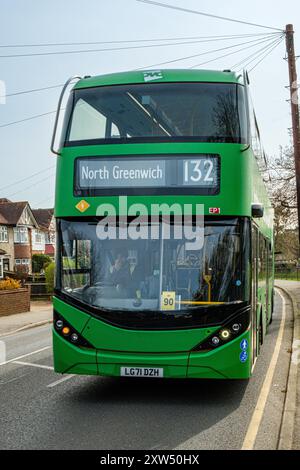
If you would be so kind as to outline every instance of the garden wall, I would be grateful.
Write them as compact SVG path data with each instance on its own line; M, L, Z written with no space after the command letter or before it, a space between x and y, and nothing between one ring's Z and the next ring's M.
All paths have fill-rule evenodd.
M12 290L0 290L0 316L8 315L30 311L30 286L26 286L25 288L21 288Z

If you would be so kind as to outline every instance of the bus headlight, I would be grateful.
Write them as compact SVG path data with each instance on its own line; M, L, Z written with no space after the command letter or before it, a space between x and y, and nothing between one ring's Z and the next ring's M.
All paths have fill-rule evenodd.
M71 336L71 340L74 342L77 342L79 338L77 334L75 333L74 332Z
M218 346L220 342L220 340L218 336L214 336L211 341L212 342L214 346Z
M229 329L222 329L219 334L220 334L220 337L225 341L229 339L231 335L231 333Z
M232 326L232 330L236 333L238 333L240 330L241 326L242 325L238 323L234 323Z
M55 327L59 330L61 330L63 327L63 321L61 320L57 320L55 324Z
M75 328L66 321L59 313L54 310L54 323L53 321L55 331L62 337L67 341L77 346L89 348L95 348L86 340L85 340L81 334L75 330Z
M219 347L229 342L239 336L243 333L249 328L250 322L251 309L249 305L240 310L231 321L224 322L224 325L220 326L220 329L216 331L211 335L199 344L196 345L191 351L208 351Z

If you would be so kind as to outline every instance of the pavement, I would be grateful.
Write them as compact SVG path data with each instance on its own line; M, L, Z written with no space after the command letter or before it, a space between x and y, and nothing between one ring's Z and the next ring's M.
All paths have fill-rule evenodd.
M90 376L60 375L53 371L51 340L51 325L38 326L1 337L0 346L5 353L5 361L0 362L0 387L2 399L0 403L0 449L72 449L123 450L144 449L155 450L178 449L278 449L281 438L282 420L286 403L293 333L293 312L291 299L281 292L276 294L274 316L250 380L189 380L126 378L113 378Z
M291 358L287 388L287 393L282 425L281 440L279 443L279 448L283 450L289 450L291 449L300 450L300 282L294 281L284 281L280 280L275 282L275 284L289 294L293 307L294 318L293 325L293 336L291 352Z
M0 316L0 337L9 334L29 328L45 324L51 322L53 313L52 303L48 301L35 301L31 303L31 307L30 312L21 313L12 315L4 316Z

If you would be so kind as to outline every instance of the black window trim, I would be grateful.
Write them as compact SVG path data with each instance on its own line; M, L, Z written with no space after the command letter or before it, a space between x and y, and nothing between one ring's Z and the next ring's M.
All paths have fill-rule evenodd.
M72 120L75 107L74 104L75 95L76 91L99 88L114 87L126 86L147 85L153 86L157 85L168 84L214 84L235 85L236 89L236 96L238 96L238 86L245 88L244 84L238 82L194 81L160 81L148 83L140 82L101 85L90 87L83 87L73 88L70 93L72 97L72 108L70 113L69 111L68 122L64 124L63 128L65 128L65 135L62 135L61 146L67 148L72 147L91 146L119 144L124 145L124 144L157 143L173 143L180 142L184 143L188 142L209 143L226 143L243 145L248 143L248 138L243 138L240 136L239 138L233 139L226 137L212 138L207 136L203 137L191 136L178 136L166 137L162 136L156 137L112 138L91 139L72 141L68 140Z

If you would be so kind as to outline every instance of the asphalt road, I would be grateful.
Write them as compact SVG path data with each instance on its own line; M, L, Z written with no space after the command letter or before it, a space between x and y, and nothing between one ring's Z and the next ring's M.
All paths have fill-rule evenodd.
M140 449L241 449L247 436L252 440L254 449L276 449L278 440L284 402L290 354L292 331L291 306L286 298L286 320L282 324L283 302L280 296L276 295L274 319L262 349L262 353L256 363L253 377L248 381L173 380L132 378L124 379L96 377L64 376L53 373L50 326L37 327L14 335L0 338L6 348L6 362L0 366L0 449L93 449L104 450L123 449L127 450ZM277 343L281 347L275 367L271 365ZM281 342L280 324L284 325ZM252 420L254 413L261 418Z

